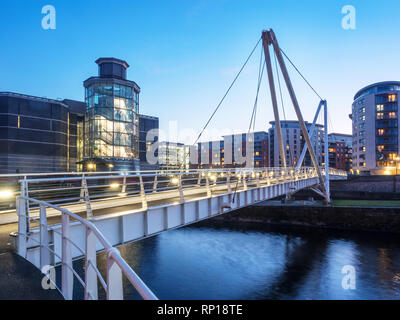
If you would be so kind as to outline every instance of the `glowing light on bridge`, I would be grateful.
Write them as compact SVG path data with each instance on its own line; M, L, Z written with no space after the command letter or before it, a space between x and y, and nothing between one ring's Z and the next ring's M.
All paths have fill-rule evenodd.
M0 190L0 198L3 199L8 199L13 197L14 195L13 191L7 189L5 190Z

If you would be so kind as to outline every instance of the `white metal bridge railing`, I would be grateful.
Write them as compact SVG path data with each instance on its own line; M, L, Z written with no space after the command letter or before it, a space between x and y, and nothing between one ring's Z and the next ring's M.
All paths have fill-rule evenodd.
M89 221L69 211L46 202L26 197L20 196L17 199L17 212L19 219L19 227L17 249L19 255L27 259L27 246L28 240L35 241L30 235L27 226L28 221L36 222L40 230L40 241L36 242L40 249L39 260L40 270L47 266L55 266L58 259L61 263L61 287L60 289L55 280L50 277L48 279L61 293L65 299L69 300L73 299L74 283L74 277L81 284L84 290L84 299L89 300L98 300L98 281L106 292L106 298L110 300L119 300L124 298L123 287L123 274L128 280L144 300L158 300L154 294L146 285L121 256L119 250L111 245L109 242L95 225ZM54 247L49 239L49 228L46 211L47 207L61 212L62 230L60 234L62 244L61 257L54 249ZM70 231L70 224L71 220L78 222L84 227L86 234L86 243L84 251L74 243ZM84 260L84 280L74 268L71 250L73 245L76 249L80 251ZM106 275L104 279L97 266L96 252L100 250L99 245L106 253ZM40 215L39 220L29 217L27 203L34 203L40 207Z
M196 204L195 220L186 216L186 204L190 207L192 201L207 201L207 217L220 213L227 209L232 210L263 199L270 197L296 192L303 187L311 187L318 183L316 179L317 174L315 168L275 168L249 169L228 169L173 171L90 173L75 173L67 175L25 177L21 181L21 195L17 196L18 234L16 246L19 254L30 261L42 270L45 265L61 265L61 286L60 291L66 299L72 299L74 278L84 287L84 299L98 299L97 280L101 283L108 299L123 299L122 274L126 277L144 299L157 299L151 291L121 257L114 246L159 232L158 226L165 231L170 227L169 219L175 219L171 227L200 220L200 203ZM95 225L99 220L94 217L92 209L97 210L105 209L106 220L111 207L119 209L128 204L129 210L123 214L131 215L138 211L138 218L143 218L142 224L138 221L136 233L125 237L124 233L116 239L107 240ZM163 204L182 204L180 213L164 211L162 215L149 213L150 208L157 211L161 199ZM105 250L107 262L106 281L99 270L96 263L96 252ZM85 262L84 271L86 275L82 278L72 265L73 258L83 258ZM61 215L61 225L49 225L48 219L52 214ZM330 178L346 178L346 172L330 169ZM149 217L153 217L156 228L149 229ZM123 219L118 224L128 223ZM133 226L122 226L122 230ZM218 202L218 209L213 207ZM102 224L101 231L106 226ZM236 191L238 196L235 202ZM113 230L117 233L122 231Z
M13 180L20 185L14 187L14 194L45 201L54 205L63 206L74 204L86 204L86 210L89 219L92 215L92 203L112 199L127 200L134 197L140 198L144 208L147 204L146 195L172 191L179 191L179 196L183 196L182 191L203 187L210 193L219 186L225 185L232 189L244 187L248 184L256 184L260 181L274 183L285 181L295 181L300 178L317 176L314 168L258 168L256 169L229 169L170 171L117 172L97 172L75 173L39 174L20 176L1 176L2 179L8 178ZM346 172L330 169L330 176L346 176Z

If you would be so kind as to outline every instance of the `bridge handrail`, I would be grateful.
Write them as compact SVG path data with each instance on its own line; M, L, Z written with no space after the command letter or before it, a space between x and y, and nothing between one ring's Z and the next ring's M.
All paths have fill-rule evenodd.
M53 204L66 205L86 202L88 217L92 216L91 203L103 199L114 198L118 199L127 198L166 191L189 189L199 185L203 185L208 188L206 180L210 179L209 184L218 185L230 175L230 182L234 187L237 181L241 182L243 178L249 182L258 180L257 174L262 179L283 179L289 177L315 174L315 169L310 167L294 168L276 168L272 167L260 168L227 168L176 170L127 171L123 172L94 172L70 173L63 175L57 173L53 175L45 173L32 176L23 176L23 180L15 180L20 183L20 191L8 190L10 201L2 204L1 209L6 211L15 206L10 202L20 195L46 201ZM329 174L339 176L346 176L346 172L338 170L331 169ZM56 192L60 192L60 196L55 199L52 195Z
M17 211L19 218L18 235L18 254L27 259L27 243L29 239L29 234L27 226L30 220L37 221L29 217L29 207L26 202L33 202L40 206L40 257L41 269L50 264L50 253L55 254L54 250L50 248L47 234L49 227L47 221L46 208L51 208L60 212L62 216L62 255L61 259L62 267L62 288L61 292L65 299L72 299L73 287L73 276L75 275L81 283L84 283L85 295L85 299L97 299L97 277L107 293L107 300L123 299L122 273L135 288L143 299L148 300L158 300L154 294L121 256L119 250L111 245L107 239L97 227L91 222L68 210L43 201L23 196L18 196L17 201L18 206ZM86 231L85 270L85 282L73 271L71 248L70 244L77 246L69 237L70 217L85 226ZM107 279L105 282L97 267L96 260L96 240L98 240L105 249L107 257ZM90 266L95 269L91 270Z

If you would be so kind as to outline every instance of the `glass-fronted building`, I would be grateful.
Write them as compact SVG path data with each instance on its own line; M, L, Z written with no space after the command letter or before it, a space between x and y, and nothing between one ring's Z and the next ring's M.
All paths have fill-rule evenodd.
M400 162L399 153L399 119L398 115L399 107L399 100L400 82L396 81L388 81L370 85L362 89L355 95L352 107L352 112L351 116L353 128L353 170L357 173L383 174L388 175L393 174L397 174Z
M99 76L90 78L84 81L86 110L85 115L85 125L83 157L82 162L84 170L94 170L98 171L111 169L116 170L140 170L139 155L139 101L140 87L134 82L126 79L126 70L129 66L125 61L113 58L101 58L96 61L99 67Z

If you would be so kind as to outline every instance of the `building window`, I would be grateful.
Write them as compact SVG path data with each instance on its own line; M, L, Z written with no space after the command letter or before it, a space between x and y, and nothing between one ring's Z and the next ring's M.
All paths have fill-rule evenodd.
M384 111L384 105L380 104L378 105L377 106L377 111Z
M395 102L396 100L396 95L393 94L388 96L388 101L391 102Z

